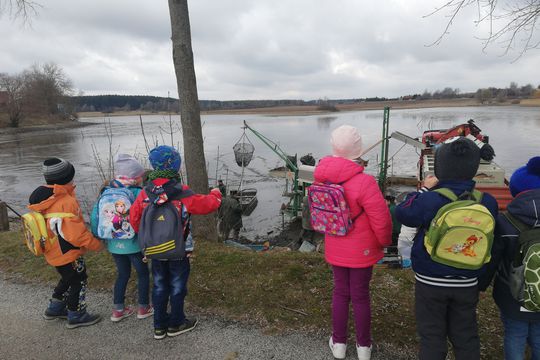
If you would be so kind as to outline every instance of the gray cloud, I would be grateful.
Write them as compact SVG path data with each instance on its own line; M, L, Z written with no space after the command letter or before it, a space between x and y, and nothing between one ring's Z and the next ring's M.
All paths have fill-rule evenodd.
M445 14L422 17L444 1L415 0L392 0L381 2L349 0L334 1L326 0L257 1L239 0L220 1L198 0L189 3L199 95L201 99L226 99L291 98L310 99L319 97L346 98L373 96L393 96L451 87L469 91L485 86L506 86L512 81L524 84L531 82L536 85L540 84L539 51L530 51L517 63L511 64L512 57L500 57L501 49L494 45L484 54L479 38L485 29L474 27L475 11L466 11L455 22L450 32L438 46L425 46L438 38L444 28ZM70 2L66 0L48 0L30 28L3 17L0 21L3 55L0 61L0 72L18 72L36 62L52 61L62 66L78 88L89 94L109 93L166 95L168 91L176 95L176 81L171 57L170 24L167 2L159 2L118 0L114 1Z

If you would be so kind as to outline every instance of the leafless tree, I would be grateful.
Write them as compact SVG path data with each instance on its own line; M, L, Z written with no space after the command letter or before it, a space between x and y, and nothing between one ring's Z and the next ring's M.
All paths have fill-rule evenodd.
M30 0L0 0L0 15L7 13L12 18L18 18L24 21L29 21L33 16L37 15L37 9L41 7L41 6L38 2Z
M25 79L23 74L10 75L5 73L0 73L0 89L7 93L7 101L6 105L9 121L11 127L18 127L23 117L23 107L25 96Z
M502 2L498 0L449 0L448 2L437 8L431 13L425 16L430 16L436 13L445 13L448 18L445 28L441 35L430 45L438 45L448 33L458 15L466 8L475 6L478 14L476 25L487 23L489 25L487 34L480 39L484 42L484 50L494 43L498 43L503 47L505 55L512 51L516 51L518 55L515 61L519 58L527 51L531 49L538 49L540 45L538 22L540 15L540 0L515 0L506 2Z
M188 182L195 192L202 193L208 193L208 177L204 152L202 130L192 47L188 5L187 0L169 0L169 7L171 22L173 50L173 58L181 107L181 120L184 149L184 156ZM212 214L207 216L194 218L194 235L199 238L214 241L218 240L215 218Z

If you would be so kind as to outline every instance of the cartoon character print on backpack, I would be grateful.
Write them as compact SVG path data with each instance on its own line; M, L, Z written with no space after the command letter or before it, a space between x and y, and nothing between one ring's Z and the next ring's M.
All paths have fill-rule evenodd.
M482 193L475 190L469 195L470 199L458 198L451 190L442 188L435 191L452 201L439 209L425 235L424 244L433 261L461 269L479 269L490 260L491 249L495 224L495 220L486 207L481 204Z
M508 285L513 298L519 302L525 309L536 312L540 312L540 227L530 227L509 213L502 214L519 232L518 242L519 244L519 250L516 254L513 260L508 279Z
M98 201L98 207L97 236L102 239L108 240L123 239L134 239L135 233L129 222L129 210L134 200L134 195L128 188L107 188L102 193Z

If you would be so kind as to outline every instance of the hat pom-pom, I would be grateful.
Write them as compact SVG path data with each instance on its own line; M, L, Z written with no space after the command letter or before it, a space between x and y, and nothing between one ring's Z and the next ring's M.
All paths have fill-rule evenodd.
M530 159L527 164L527 171L532 174L539 176L540 176L540 156L538 156Z
M480 155L481 159L482 159L489 162L492 161L495 156L495 154L494 150L492 146L488 144L486 144L481 148L480 149Z

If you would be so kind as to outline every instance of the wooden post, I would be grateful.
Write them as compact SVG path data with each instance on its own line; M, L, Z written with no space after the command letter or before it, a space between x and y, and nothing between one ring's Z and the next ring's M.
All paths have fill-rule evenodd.
M7 208L7 204L4 202L0 202L0 231L9 231L9 222Z

